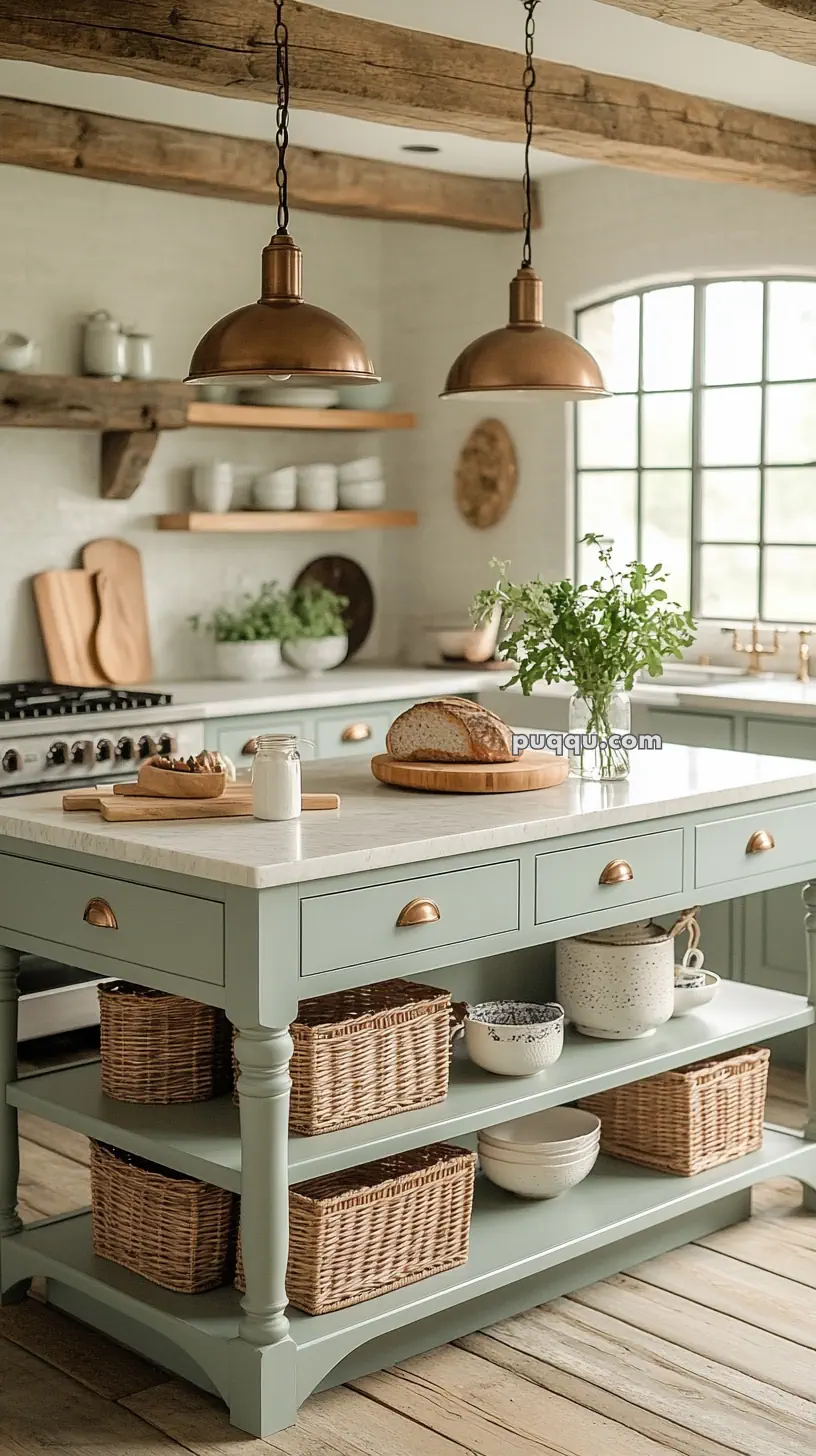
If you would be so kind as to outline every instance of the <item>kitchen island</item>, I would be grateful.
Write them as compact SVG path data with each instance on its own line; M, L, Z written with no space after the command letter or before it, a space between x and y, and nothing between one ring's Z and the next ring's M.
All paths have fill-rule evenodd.
M376 784L363 760L308 765L306 788L339 790L341 809L280 825L243 820L131 825L103 824L95 815L63 815L54 794L0 802L0 1076L8 1087L0 1121L0 1286L5 1301L22 1298L31 1278L46 1276L49 1302L223 1397L236 1425L259 1436L284 1428L312 1390L404 1357L747 1217L752 1184L787 1173L802 1180L809 1206L816 1206L816 881L805 888L811 967L808 996L727 982L712 1004L638 1042L596 1042L570 1033L561 1060L534 1079L495 1078L457 1057L444 1103L317 1138L288 1137L289 1030L299 999L398 976L424 975L471 999L486 993L546 996L551 992L549 944L567 934L816 879L816 764L723 751L670 747L636 754L628 782L597 786L572 780L542 793L463 797L406 793ZM525 1203L477 1179L468 1265L358 1305L316 1317L286 1308L287 1184L445 1138L468 1141L478 1128L803 1028L809 1044L809 1124L804 1137L768 1128L762 1150L687 1180L603 1158L583 1185L551 1203ZM193 1296L170 1293L94 1255L87 1212L22 1227L16 1210L18 1108L241 1195L246 1296L227 1288ZM96 1064L16 1079L16 973L20 951L33 951L223 1008L238 1030L240 1118L230 1099L170 1108L133 1106L104 1099ZM401 909L419 898L437 912L420 924L397 925ZM623 858L631 878L602 884L604 867ZM105 902L106 925L86 917L91 900Z

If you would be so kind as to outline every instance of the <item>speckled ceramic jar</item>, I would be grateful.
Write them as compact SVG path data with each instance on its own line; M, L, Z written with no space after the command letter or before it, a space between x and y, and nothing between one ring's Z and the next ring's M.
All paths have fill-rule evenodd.
M648 921L559 941L556 948L556 993L568 1019L581 1034L603 1039L636 1039L648 1036L672 1017L674 1006L674 978L675 944L665 931Z

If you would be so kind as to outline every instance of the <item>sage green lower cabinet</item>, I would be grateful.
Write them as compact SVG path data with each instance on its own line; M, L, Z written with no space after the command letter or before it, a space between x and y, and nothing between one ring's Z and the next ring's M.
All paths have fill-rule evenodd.
M728 715L693 713L680 710L664 710L649 708L645 714L645 725L640 727L642 710L633 714L634 731L660 735L664 741L698 747L732 748L736 746L734 740L734 719Z
M765 800L666 817L573 833L558 841L530 840L523 819L510 844L411 863L414 839L405 840L406 862L356 872L254 889L187 872L152 868L120 860L100 862L81 850L63 850L0 838L0 883L14 890L0 905L0 1189L0 1296L5 1304L22 1299L32 1278L46 1278L48 1302L225 1400L234 1426L260 1437L293 1424L299 1405L312 1391L387 1365L748 1217L753 1183L788 1174L803 1182L808 1206L816 1206L816 1076L810 1077L810 1120L805 1138L768 1128L760 1151L687 1179L602 1158L584 1184L549 1203L525 1202L477 1177L467 1264L344 1309L313 1317L287 1306L288 1184L445 1139L470 1141L479 1128L799 1029L816 1055L816 881L807 889L807 923L814 951L807 996L726 982L712 1007L664 1025L644 1041L595 1041L569 1029L561 1059L539 1077L495 1077L456 1054L447 1099L413 1112L311 1138L288 1136L290 1031L300 997L410 973L452 987L464 999L525 993L528 998L551 996L552 940L632 918L633 901L604 901L597 882L604 864L624 857L631 863L645 915L673 911L694 898L694 836L767 811ZM96 1063L16 1079L17 973L21 951L43 934L43 914L55 950L92 969L119 931L100 922L77 938L76 913L86 895L120 912L130 979L189 995L198 960L222 967L223 986L200 980L199 1000L223 1006L236 1031L239 1109L229 1096L207 1103L152 1108L104 1099ZM240 1194L246 1296L228 1287L194 1295L171 1293L95 1255L87 1210L22 1227L17 1211L18 1109L37 1115L162 1166ZM770 813L806 814L814 808L809 792L786 795ZM156 950L159 925L168 928L167 945ZM816 876L816 844L806 870ZM745 878L749 898L759 882Z

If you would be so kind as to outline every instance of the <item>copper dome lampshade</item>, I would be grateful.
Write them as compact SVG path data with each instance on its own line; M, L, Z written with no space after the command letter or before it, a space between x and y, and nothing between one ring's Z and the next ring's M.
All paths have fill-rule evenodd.
M257 385L271 380L347 384L377 383L379 379L360 337L336 315L303 301L302 285L302 252L289 233L287 160L289 103L288 31L282 16L284 0L275 0L276 17L275 36L277 66L278 230L262 253L262 285L260 299L221 318L207 331L194 350L186 382L194 384L217 381L237 385Z
M530 164L534 117L533 96L536 78L533 57L536 0L523 0L526 16L525 43L525 187L524 242L521 266L510 284L509 323L478 338L461 352L449 372L441 398L478 397L485 400L521 397L548 392L570 401L604 397L608 394L599 366L593 357L576 339L544 324L543 282L533 268L531 255L532 187Z

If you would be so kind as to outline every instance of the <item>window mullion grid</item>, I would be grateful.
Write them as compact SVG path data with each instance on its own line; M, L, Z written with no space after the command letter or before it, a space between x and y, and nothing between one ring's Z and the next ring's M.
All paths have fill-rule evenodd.
M700 605L700 584L702 509L701 419L702 403L704 338L705 320L705 284L696 281L694 288L693 365L692 382L691 502L690 599L690 608L695 617L699 615Z

